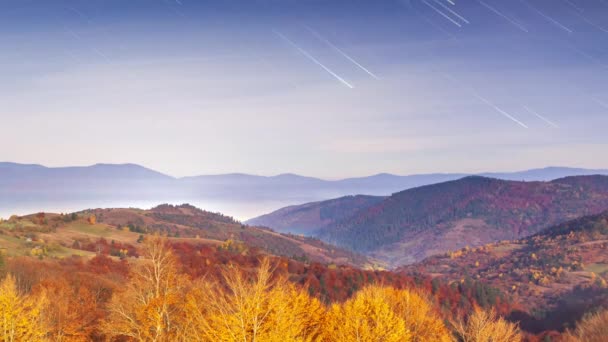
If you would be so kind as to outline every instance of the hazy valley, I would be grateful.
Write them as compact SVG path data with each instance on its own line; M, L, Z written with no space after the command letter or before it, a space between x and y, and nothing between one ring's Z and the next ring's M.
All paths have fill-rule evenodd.
M37 165L0 162L0 216L23 215L42 210L53 212L69 212L98 207L128 207L151 208L161 203L181 204L190 203L206 210L227 213L242 220L250 219L283 207L351 195L387 196L410 188L463 178L467 174L427 174L404 176L380 174L367 177L330 180L287 174L268 177L243 174L233 174L198 176L177 178L134 164L99 164L83 167L48 167ZM486 173L481 175L508 180L545 181L572 175L608 174L608 170L599 170L558 167L552 167L509 173Z

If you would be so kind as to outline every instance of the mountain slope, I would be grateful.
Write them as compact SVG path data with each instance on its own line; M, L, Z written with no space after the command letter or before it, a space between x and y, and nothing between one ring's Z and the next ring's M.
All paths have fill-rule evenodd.
M187 204L176 206L164 204L148 210L131 208L91 209L68 215L41 213L19 217L15 215L8 220L0 221L0 248L13 255L29 254L32 248L38 247L54 256L68 256L72 254L83 254L82 249L86 252L94 252L98 245L105 245L108 241L112 241L111 245L124 243L132 251L141 235L158 233L170 237L173 241L194 244L201 244L241 251L252 249L258 249L270 254L302 260L349 265L365 268L373 265L370 258L326 244L317 239L279 233L262 227L246 226L228 216L199 209Z
M343 220L355 214L356 212L367 208L382 201L385 197L375 196L355 195L357 196L347 196L330 200L286 207L265 215L246 221L249 224L269 227L280 232L285 232L308 235L312 235L318 230L332 223Z
M467 245L476 246L499 240L507 240L529 236L547 227L579 216L597 213L608 208L608 176L584 176L570 177L547 182L524 182L506 181L476 176L471 176L459 180L411 189L394 194L383 201L357 213L351 217L327 226L320 233L320 237L327 242L371 255L395 265L415 262L431 255L461 248Z
M539 233L525 239L495 243L476 248L469 248L428 258L421 262L401 269L404 273L420 273L431 274L449 281L459 281L466 278L477 279L511 294L515 301L524 305L523 309L530 314L545 312L533 321L529 317L523 320L530 330L562 329L566 323L572 324L584 313L600 305L608 306L608 210L596 215L586 216L547 228Z

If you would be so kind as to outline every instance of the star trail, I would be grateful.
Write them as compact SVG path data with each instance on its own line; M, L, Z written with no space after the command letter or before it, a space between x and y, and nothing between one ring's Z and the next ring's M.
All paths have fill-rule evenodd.
M555 164L606 168L596 156L608 148L604 128L608 123L608 3L603 0L380 0L275 1L165 0L134 1L108 0L8 0L0 3L0 100L5 131L0 137L1 146L19 145L19 149L3 149L0 159L53 165L84 164L101 160L112 162L136 162L151 166L172 164L172 174L215 173L241 171L266 175L288 171L328 177L367 174L378 172L410 173L442 170L467 171L494 169L508 159L514 170ZM343 141L361 141L375 147L356 152ZM75 152L58 155L48 152L68 147Z

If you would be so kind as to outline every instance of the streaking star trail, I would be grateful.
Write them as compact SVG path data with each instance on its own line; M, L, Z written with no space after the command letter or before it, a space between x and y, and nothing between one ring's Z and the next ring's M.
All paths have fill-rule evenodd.
M329 46L349 61L375 79L379 80L380 78L347 54L342 50L315 30L308 26L304 25L304 28L310 32L317 38L324 43Z
M338 179L331 169L348 169L349 177L380 172L407 173L432 171L447 165L451 171L484 172L494 164L524 169L537 166L586 163L608 169L608 162L596 157L608 150L608 22L608 0L391 0L385 1L197 0L0 0L0 74L8 81L0 84L0 102L4 111L3 124L11 129L0 134L0 146L11 146L0 153L0 160L43 161L58 165L104 162L136 162L170 172L157 161L162 157L178 166L177 177L202 172L214 174L237 171L266 175L295 172ZM82 139L92 131L111 132L121 139ZM70 153L75 141L86 154ZM61 155L53 156L48 151L66 149ZM249 189L236 189L245 194Z
M442 76L447 79L456 84L460 87L466 89L475 97L482 102L486 104L492 108L496 111L519 125L524 128L528 129L529 127L521 121L516 118L504 110L499 107L489 100L481 95L477 90L472 87L465 84L453 76L446 73L441 73Z
M580 18L588 24L605 33L608 33L608 29L594 22L589 19L584 15L581 13L575 11L572 13L574 13Z
M528 29L518 22L516 20L512 19L494 7L481 0L477 1L483 6L497 15L508 21L508 22L512 24L519 29L527 33L529 32Z
M519 0L524 4L530 9L550 22L561 29L569 33L573 33L573 30L567 27L559 22L555 19L547 15L537 8L525 0Z
M593 63L604 69L608 69L608 65L607 65L601 61L601 60L594 56L573 45L572 43L568 42L564 43L568 48L587 59Z
M604 108L608 109L608 103L603 101L596 97L591 97L592 100L599 105Z
M559 126L555 123L527 106L523 106L524 109L531 114L539 118L551 126L557 128L559 128Z
M319 66L335 78L344 85L353 90L354 86L338 75L306 51L300 47L284 35L276 30L272 30L276 35L298 51L303 55Z
M571 1L569 0L563 0L563 1L574 9L579 12L584 12L584 9L580 7Z
M462 27L462 25L458 22L452 18L448 15L441 11L436 7L431 4L425 0L422 0L422 2L439 14L451 22L455 25L459 27Z
M453 10L451 9L443 3L438 0L432 0L436 3L442 7L450 13L455 16L462 21L467 24L470 24L470 22L465 18Z

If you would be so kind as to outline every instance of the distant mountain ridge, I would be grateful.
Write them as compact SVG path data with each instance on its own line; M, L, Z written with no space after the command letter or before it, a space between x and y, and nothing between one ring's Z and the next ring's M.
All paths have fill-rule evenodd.
M599 174L608 175L608 169L593 169L549 166L549 167L510 172L456 173L438 173L399 175L388 173L381 173L368 176L347 178L335 180L329 180L290 173L285 173L272 176L265 176L242 173L233 173L189 176L183 177L174 177L134 163L115 164L105 163L99 163L88 166L49 167L39 164L25 164L10 162L0 162L0 177L12 176L17 177L30 176L66 175L75 176L94 175L104 177L150 177L169 180L183 181L204 180L215 180L235 182L240 181L276 182L291 183L324 183L328 184L369 186L369 184L382 184L394 187L396 181L406 182L399 187L407 186L408 182L412 184L424 183L428 181L438 182L456 179L472 175L509 180L544 181L576 175L592 175Z
M580 168L558 167L546 167L544 168L527 170L523 171L507 173L497 173L489 172L478 174L478 175L491 178L496 178L505 180L526 181L545 181L574 176L603 175L608 175L608 170L604 169L588 169Z
M35 209L56 210L65 207L77 210L86 207L122 205L143 201L154 203L178 203L189 202L207 208L209 202L222 202L213 208L243 219L260 215L277 208L300 203L323 201L328 199L361 194L376 196L385 196L410 188L458 179L468 175L463 173L427 174L400 176L385 173L366 177L350 178L339 180L326 180L287 173L275 176L260 176L236 173L232 174L208 175L176 178L136 164L100 164L78 167L46 167L41 165L0 162L0 216L7 216L17 211L25 213ZM557 176L586 174L595 173L608 175L608 170L594 170L552 167L512 173L493 173L494 177L522 180L548 180ZM225 203L245 203L252 208L234 209Z
M347 196L331 200L323 201L291 206L280 209L272 213L261 216L247 221L248 224L271 227L280 232L286 232L307 235L313 235L318 231L331 224L348 218L357 212L378 203L387 197L380 196L355 195L357 196Z
M36 181L60 179L75 181L82 179L90 179L99 180L103 179L112 180L122 180L129 179L148 180L152 179L159 180L171 180L175 178L136 164L96 164L89 166L59 167L55 168L51 168L36 164L0 163L0 181L14 180L25 181Z
M396 193L377 204L359 211L355 215L324 227L318 234L324 241L359 252L363 252L394 265L407 264L421 260L431 255L461 248L467 245L475 246L495 241L516 239L532 235L551 225L581 216L595 214L608 208L608 175L566 177L548 182L525 182L501 180L477 176L470 176L458 180L415 188Z
M318 214L315 222L310 216L304 218L301 214L297 217L291 217L291 213L300 213L305 209L309 213L312 208L322 208L326 206L335 206L342 200L341 206L348 206L348 196L341 198L336 198L324 201L318 201L285 207L248 220L248 223L267 226L280 231L311 234L327 225L328 221L323 222ZM545 181L572 176L608 174L608 170L555 167L548 167L544 168L510 173L483 173L478 176L505 180L524 181ZM426 178L432 175L422 175L400 176L385 173L367 177L346 179L337 182L347 182L353 184L361 184L372 178L378 179L387 184L399 184L404 187L399 191L411 188L454 180L468 176L464 174L431 174L438 178L436 183L427 183ZM398 181L403 178L408 178L404 181ZM362 205L356 209L363 209ZM386 193L387 196L393 193Z

